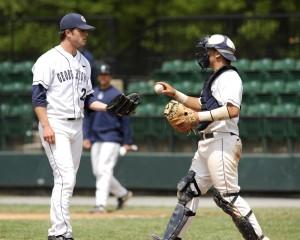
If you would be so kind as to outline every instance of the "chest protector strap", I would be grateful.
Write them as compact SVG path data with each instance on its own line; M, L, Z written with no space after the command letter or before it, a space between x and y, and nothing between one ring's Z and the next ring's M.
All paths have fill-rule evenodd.
M209 77L204 83L202 91L200 97L201 104L202 106L201 111L208 111L221 107L221 106L212 94L211 87L215 79L221 75L223 73L229 70L233 70L237 72L236 68L230 65L225 65L211 75ZM204 121L206 122L201 122L198 126L198 131L202 131L207 128L207 126L213 121Z

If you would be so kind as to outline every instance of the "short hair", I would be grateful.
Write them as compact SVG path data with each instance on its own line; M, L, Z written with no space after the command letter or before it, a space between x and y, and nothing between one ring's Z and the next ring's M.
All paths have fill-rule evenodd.
M66 37L66 33L65 32L66 30L70 30L71 32L76 28L72 28L70 29L66 29L62 31L59 32L60 36L60 40L63 41Z

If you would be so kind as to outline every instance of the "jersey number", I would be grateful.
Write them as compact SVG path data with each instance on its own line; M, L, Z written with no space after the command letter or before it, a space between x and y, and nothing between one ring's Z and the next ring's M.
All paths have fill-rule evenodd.
M82 94L80 98L80 100L84 101L86 96L86 89L84 88L81 89Z

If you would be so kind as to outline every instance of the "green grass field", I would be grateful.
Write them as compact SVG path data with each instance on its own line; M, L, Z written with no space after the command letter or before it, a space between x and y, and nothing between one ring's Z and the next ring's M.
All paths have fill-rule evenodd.
M90 207L78 206L71 207L72 217L72 223L75 240L145 240L150 239L150 233L156 233L161 235L172 211L172 208L128 208L124 210L107 214L100 216L86 214ZM38 240L47 239L47 230L49 226L48 211L49 206L44 206L0 205L0 240ZM199 239L204 240L241 240L242 238L231 221L232 220L218 208L206 208L198 210L196 218L186 234L185 240L195 240ZM271 240L295 240L300 239L300 208L282 208L278 209L272 208L268 209L254 209L255 213L261 224L265 232ZM32 214L32 219L29 218Z

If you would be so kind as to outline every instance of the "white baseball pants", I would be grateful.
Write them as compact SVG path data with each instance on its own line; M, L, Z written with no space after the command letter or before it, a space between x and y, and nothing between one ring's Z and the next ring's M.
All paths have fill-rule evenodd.
M43 140L43 129L39 123L39 131L42 143L53 171L54 181L54 186L52 191L50 212L50 216L52 225L48 232L48 236L56 236L66 234L72 234L72 228L70 222L70 213L69 211L70 199L72 195L76 180L76 174L79 166L82 150L83 135L82 132L82 119L70 121L66 120L49 118L50 124L55 133L55 144L51 145Z
M238 163L240 159L242 150L242 144L241 139L237 136L226 133L221 133L211 139L203 140L198 142L198 149L194 156L190 169L196 172L196 176L195 177L202 194L204 194L213 186L222 194L239 192L240 188L238 184ZM247 215L251 209L247 202L243 198L239 196L234 204L243 217ZM258 236L262 236L262 230L254 214L250 214L249 220L255 231ZM198 203L198 198L196 198L187 206L193 210L197 209ZM229 203L235 197L224 197ZM190 224L191 217L185 227ZM185 230L184 228L180 235L182 236Z
M127 193L127 189L123 187L117 179L113 175L113 170L116 164L118 157L119 153L120 145L119 143L109 142L97 142L92 145L91 152L91 160L93 172L96 178L96 193L95 202L96 206L101 205L105 207L107 204L107 200L110 192L117 197L123 196Z

